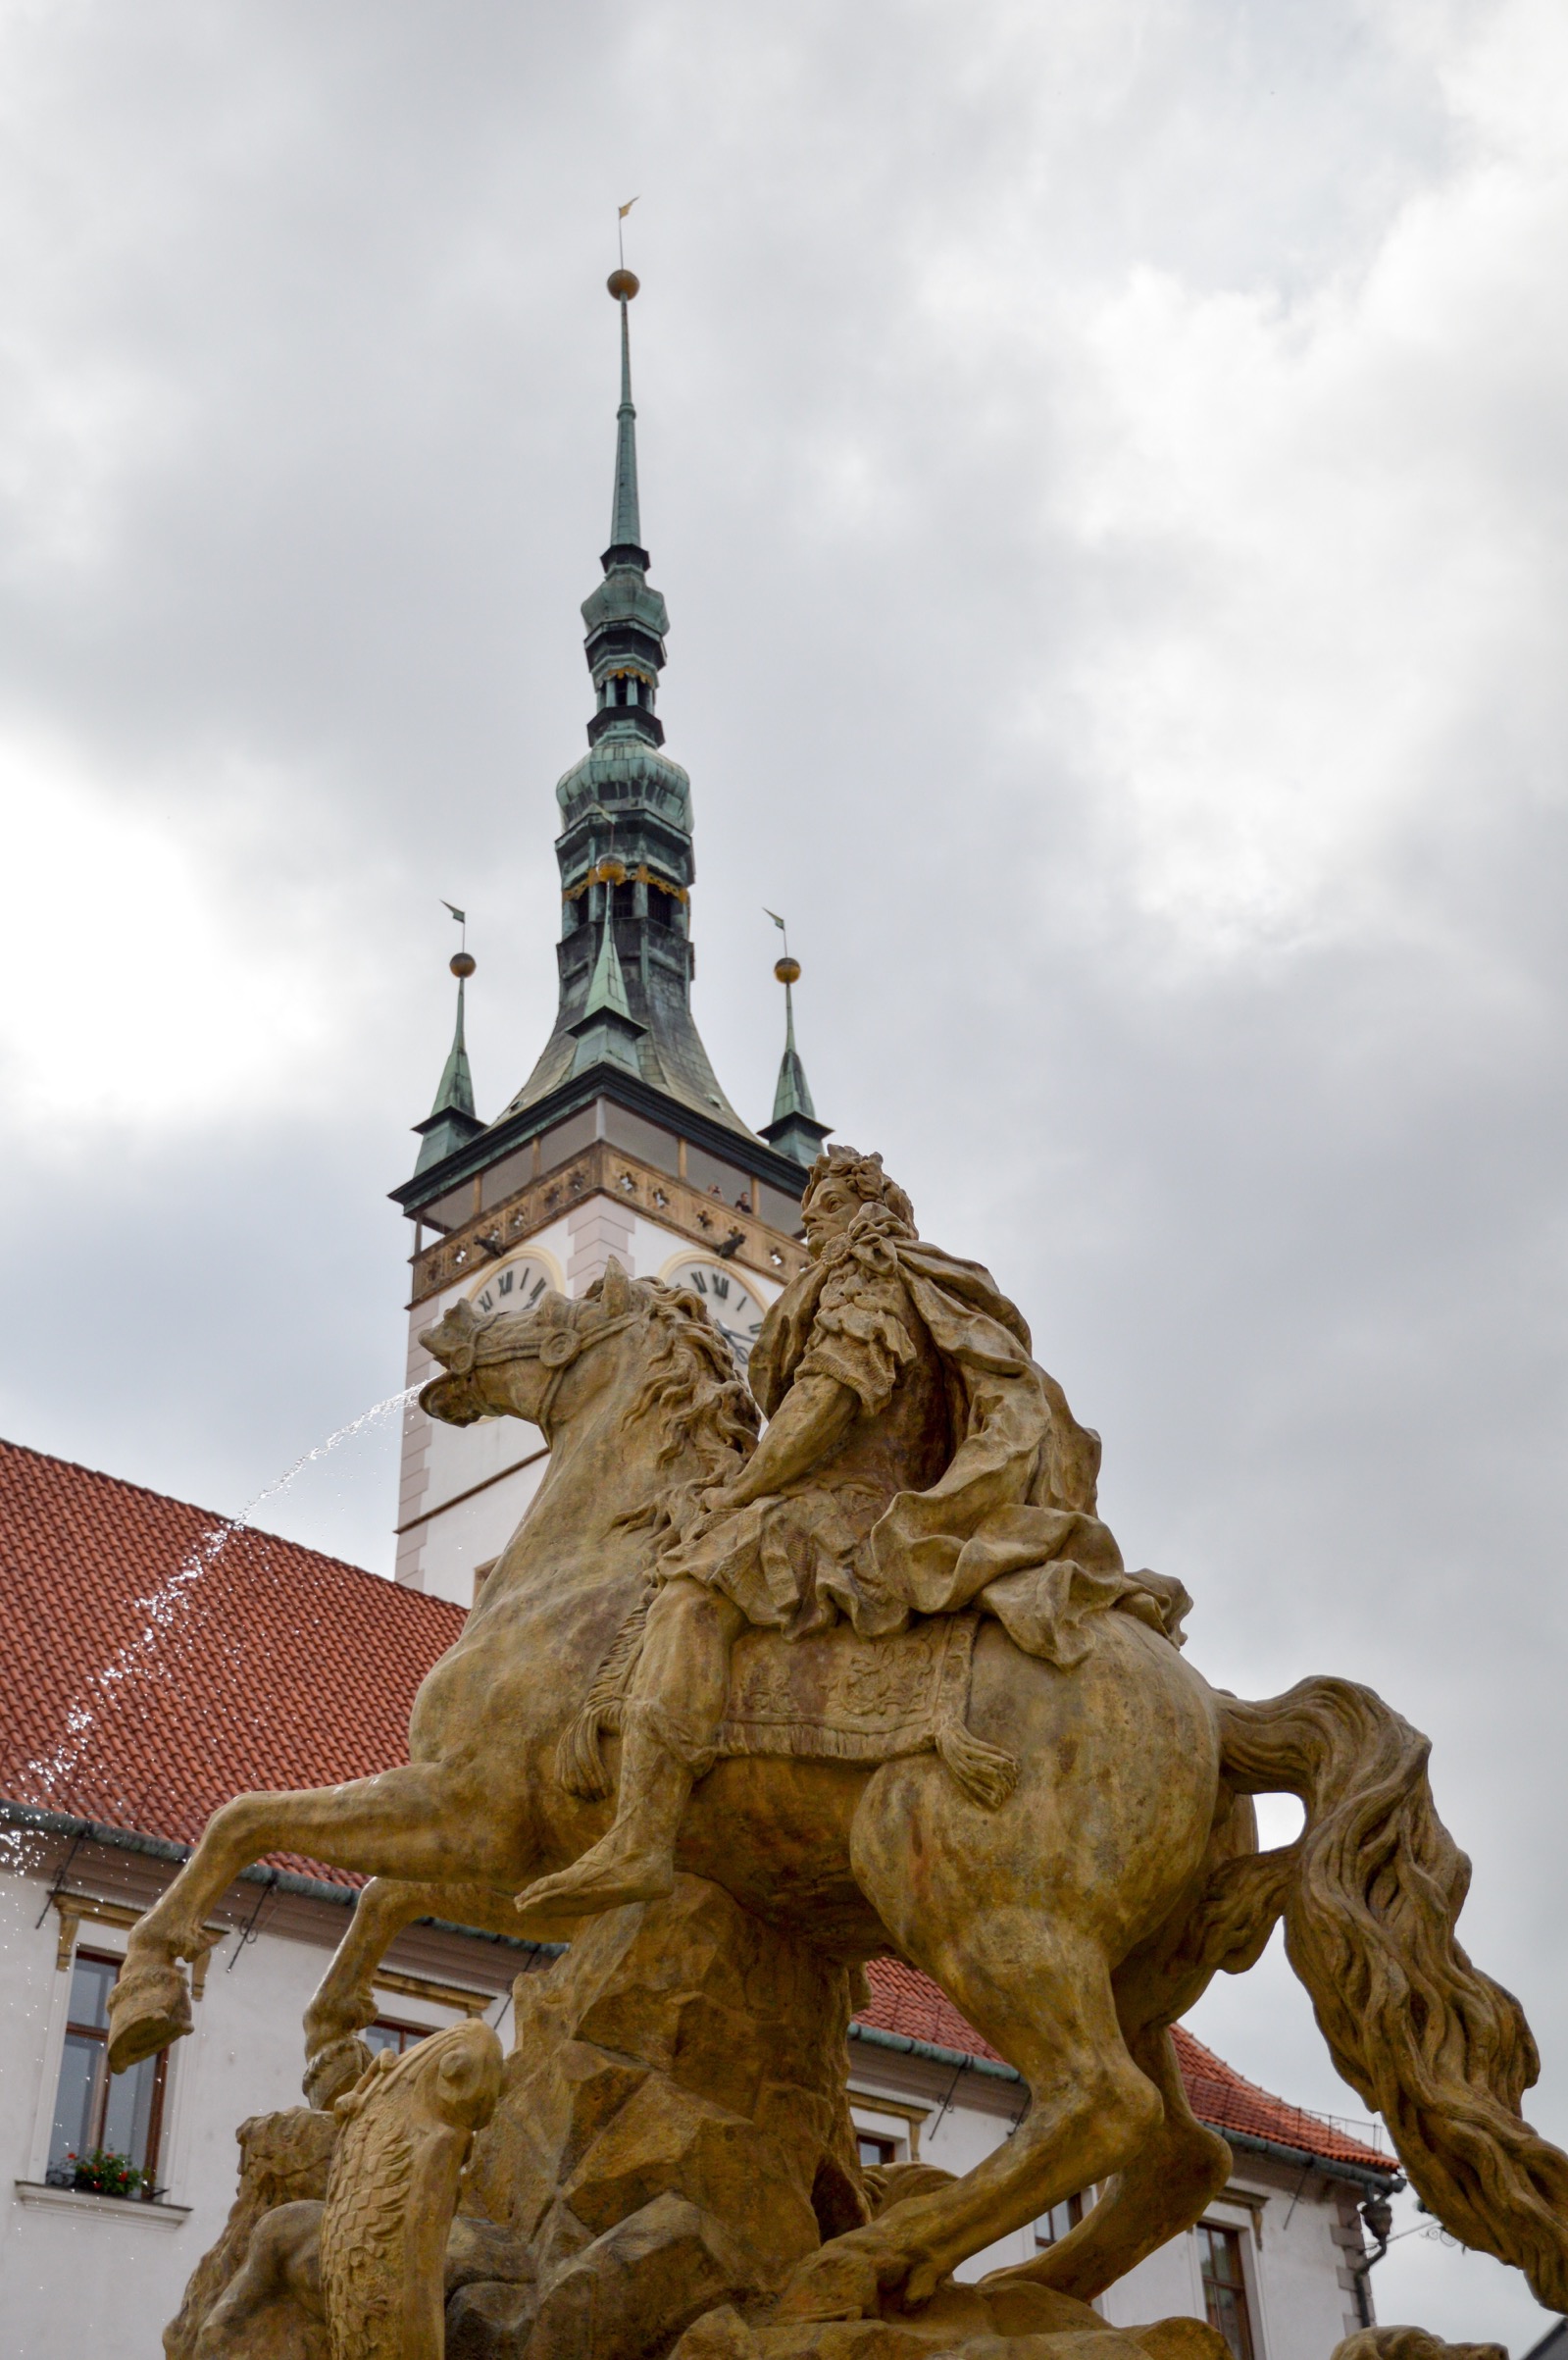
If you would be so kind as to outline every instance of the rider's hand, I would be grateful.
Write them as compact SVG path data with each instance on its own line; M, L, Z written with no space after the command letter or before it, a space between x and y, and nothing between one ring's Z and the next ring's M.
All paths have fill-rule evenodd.
M742 1479L735 1478L706 1487L698 1494L698 1506L704 1521L715 1520L747 1504L750 1495L744 1490Z

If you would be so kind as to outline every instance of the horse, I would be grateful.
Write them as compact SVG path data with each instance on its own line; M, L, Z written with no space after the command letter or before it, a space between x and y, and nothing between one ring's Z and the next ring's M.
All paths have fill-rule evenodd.
M1568 2163L1519 2113L1538 2059L1519 2003L1472 1966L1453 1938L1469 1868L1437 1816L1426 1777L1427 1742L1367 1688L1312 1678L1274 1701L1249 1704L1213 1689L1161 1631L1114 1610L1096 1616L1093 1646L1070 1670L1022 1653L995 1622L983 1621L972 1659L970 1727L1021 1765L1006 1800L977 1800L931 1752L878 1763L754 1758L723 1760L693 1788L678 1865L850 1966L890 1950L927 1973L1025 2079L1030 2105L1010 2140L956 2181L911 2194L807 2255L783 2293L784 2309L817 2319L874 2314L883 2300L916 2309L966 2258L1093 2183L1101 2192L1082 2224L1034 2261L1008 2273L1087 2300L1195 2220L1230 2176L1230 2148L1189 2112L1169 2032L1216 1973L1250 1967L1279 1919L1340 2073L1387 2122L1398 2159L1428 2208L1456 2237L1520 2267L1546 2308L1568 2311ZM416 1695L406 1765L335 1787L242 1795L216 1812L188 1863L132 1931L111 2005L111 2066L118 2072L191 2028L183 1962L198 1955L206 1913L245 1867L276 1851L317 1858L372 1879L306 2021L320 2101L375 2012L371 1975L396 1930L423 1914L517 1931L512 1895L578 1857L606 1830L610 1807L559 1775L558 1752L642 1599L667 1505L735 1470L754 1446L757 1414L725 1343L694 1295L611 1269L582 1300L548 1294L530 1311L446 1323L429 1339L449 1369L426 1394L432 1411L458 1420L508 1413L541 1428L551 1451L545 1478L457 1638ZM1259 1852L1252 1794L1294 1793L1306 1810L1294 1843Z

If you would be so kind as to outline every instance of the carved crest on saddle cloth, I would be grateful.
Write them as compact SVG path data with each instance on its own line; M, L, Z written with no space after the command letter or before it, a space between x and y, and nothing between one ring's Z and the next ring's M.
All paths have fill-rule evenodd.
M729 1701L717 1740L718 1757L764 1756L879 1763L931 1751L939 1754L966 1794L986 1808L997 1808L1013 1790L1020 1770L1015 1757L976 1737L967 1726L971 1667L980 1616L960 1614L915 1618L904 1632L864 1640L846 1623L792 1640L763 1627L744 1631L733 1649ZM617 1728L640 1651L642 1609L625 1625L581 1716L563 1742L559 1774L572 1791L590 1797L610 1788L597 1754L597 1733Z

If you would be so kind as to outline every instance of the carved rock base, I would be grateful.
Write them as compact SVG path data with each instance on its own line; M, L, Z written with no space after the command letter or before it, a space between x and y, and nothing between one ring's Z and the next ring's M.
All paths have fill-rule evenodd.
M459 2201L464 2214L483 2214L531 2244L539 2285L531 2319L514 2287L499 2293L475 2284L448 2306L451 2360L631 2360L667 2351L687 2324L729 2301L766 2296L821 2239L867 2217L844 2090L844 2044L851 2006L849 1972L765 1926L712 1884L683 1876L669 1901L613 1912L587 1925L562 1961L516 1982L516 2041L493 2121L478 2141Z

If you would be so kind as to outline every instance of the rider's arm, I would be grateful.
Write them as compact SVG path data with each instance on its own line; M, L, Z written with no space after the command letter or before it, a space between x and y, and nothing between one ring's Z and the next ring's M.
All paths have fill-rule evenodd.
M811 1373L797 1378L780 1405L754 1454L742 1471L724 1486L725 1507L737 1507L776 1491L803 1475L837 1449L862 1407L855 1392L827 1374Z

